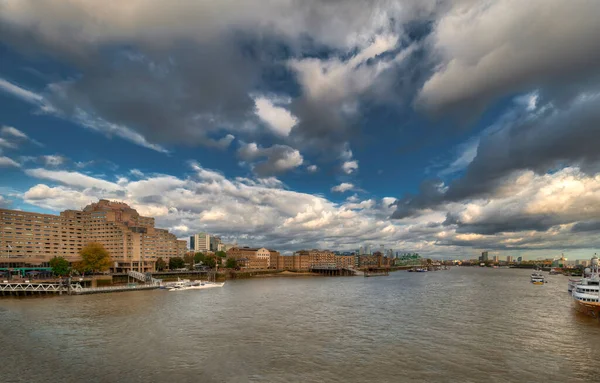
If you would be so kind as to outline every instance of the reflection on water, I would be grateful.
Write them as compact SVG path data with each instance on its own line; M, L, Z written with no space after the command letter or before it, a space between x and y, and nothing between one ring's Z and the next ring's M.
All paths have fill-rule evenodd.
M368 278L267 278L229 282L221 289L176 292L152 291L39 299L6 299L0 301L0 380L12 382L73 381L108 382L116 381L197 382L401 382L408 381L447 382L520 382L533 381L556 382L598 381L597 363L600 352L600 326L598 322L575 312L566 291L566 276L548 276L549 283L543 286L530 285L527 270L456 268L449 271L422 273L395 272L388 277Z

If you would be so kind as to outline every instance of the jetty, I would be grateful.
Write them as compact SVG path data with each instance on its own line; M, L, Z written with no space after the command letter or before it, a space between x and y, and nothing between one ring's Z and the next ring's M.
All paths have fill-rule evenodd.
M310 272L327 276L354 276L359 274L360 272L352 268L346 267L340 267L334 264L329 265L315 265L310 267L309 270Z
M160 286L156 284L140 284L132 283L120 286L92 287L82 287L81 283L47 282L0 282L0 296L14 296L18 297L31 296L58 295L77 295L103 293L132 291L157 289Z
M386 276L389 276L389 268L371 268L369 269L365 269L364 272L364 277Z

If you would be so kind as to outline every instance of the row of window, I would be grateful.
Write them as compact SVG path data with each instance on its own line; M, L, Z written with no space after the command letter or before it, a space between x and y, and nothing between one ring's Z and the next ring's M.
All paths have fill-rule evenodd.
M580 301L591 302L598 302L598 300L597 299L585 298L579 298Z

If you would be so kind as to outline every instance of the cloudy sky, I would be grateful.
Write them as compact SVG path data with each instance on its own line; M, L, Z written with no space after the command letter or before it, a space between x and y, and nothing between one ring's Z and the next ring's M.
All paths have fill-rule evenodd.
M406 0L402 1L352 0L182 0L175 3L158 0L103 1L89 0L0 0L0 207L52 213L85 206L101 197L124 201L183 238L201 230L222 235L226 241L265 246L288 252L304 248L354 249L367 244L445 258L471 258L483 250L502 256L552 257L564 252L568 258L589 258L600 246L600 2L595 0Z

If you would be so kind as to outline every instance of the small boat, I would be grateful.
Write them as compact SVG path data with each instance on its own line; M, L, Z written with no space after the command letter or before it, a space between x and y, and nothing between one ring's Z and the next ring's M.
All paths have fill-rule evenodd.
M182 287L187 285L191 283L192 282L188 279L183 279L178 278L178 280L173 282L168 282L161 284L160 288L163 289L170 289L176 287Z
M560 269L556 268L552 268L549 272L550 275L557 275L562 274L562 271Z
M545 283L545 279L543 275L542 274L538 272L535 272L531 274L531 283L535 285L542 285Z
M226 282L219 283L207 281L197 281L195 282L190 282L186 284L178 285L172 286L174 287L169 288L169 292L170 291L195 290L213 288L218 287L223 287Z

